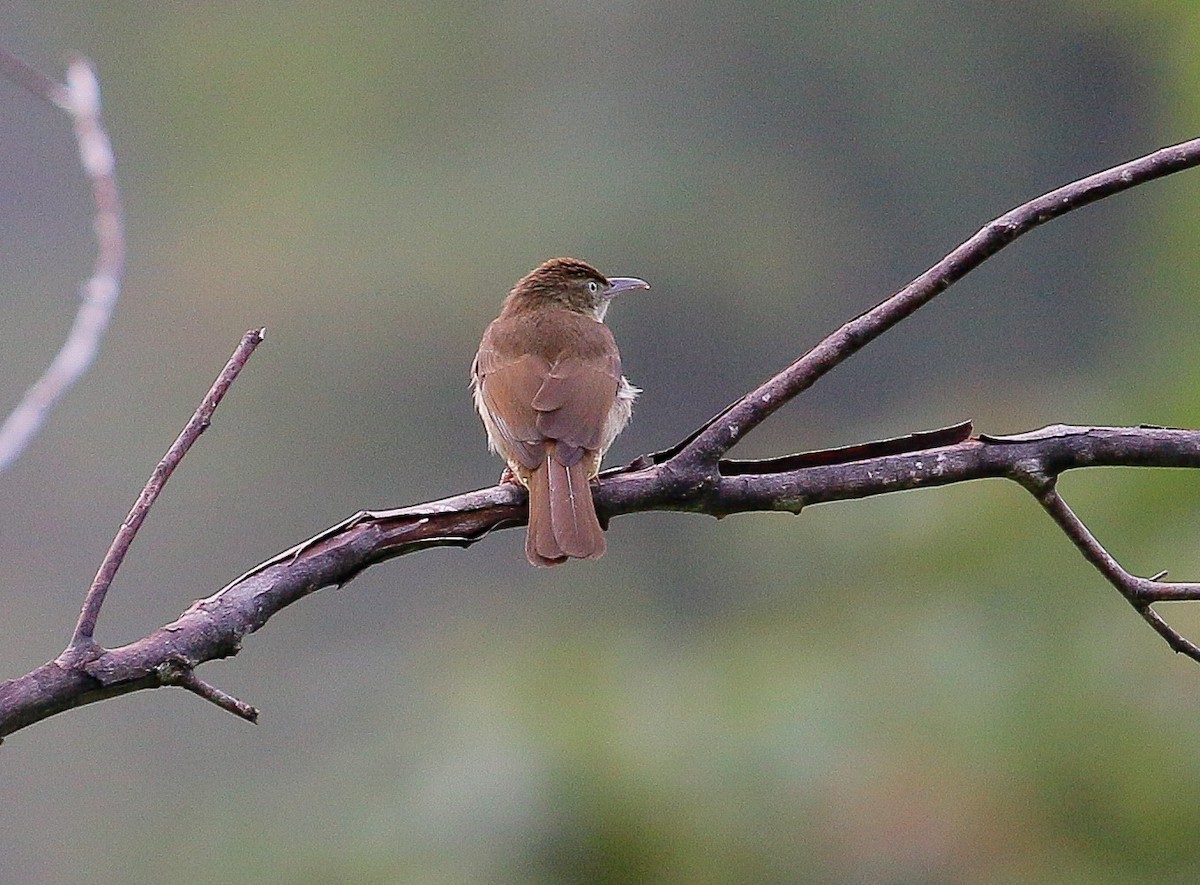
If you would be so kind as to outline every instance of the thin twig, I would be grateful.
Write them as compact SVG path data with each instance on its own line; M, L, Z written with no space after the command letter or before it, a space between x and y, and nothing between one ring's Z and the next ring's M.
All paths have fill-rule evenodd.
M92 648L95 626L107 592L146 516L171 474L194 443L210 424L213 413L254 351L264 338L265 328L247 331L231 357L186 425L152 473L109 548L88 592L68 650L76 652Z
M720 458L757 425L837 365L920 308L959 279L1026 232L1064 214L1121 191L1200 164L1200 137L1166 148L1084 178L1033 199L996 218L897 293L835 331L786 368L720 412L677 455L680 464L702 465L710 474Z
M1200 662L1200 647L1184 637L1167 623L1149 604L1136 609L1139 613L1159 634L1173 650L1194 660Z
M1082 554L1122 595L1147 623L1161 635L1173 650L1200 663L1200 647L1184 637L1164 620L1151 606L1154 602L1193 600L1200 599L1200 584L1183 582L1173 583L1159 580L1167 573L1161 572L1150 578L1141 578L1126 571L1073 511L1058 491L1054 480L1038 482L1026 480L1022 482ZM1028 464L1020 465L1020 473L1027 477Z
M69 65L65 88L0 48L0 73L71 114L81 162L91 184L95 209L93 224L98 249L91 276L81 287L81 303L65 342L45 372L28 390L0 427L0 473L13 464L41 428L50 410L92 365L120 294L125 254L123 215L115 174L115 161L110 141L101 123L99 85L93 70L86 61L78 60Z

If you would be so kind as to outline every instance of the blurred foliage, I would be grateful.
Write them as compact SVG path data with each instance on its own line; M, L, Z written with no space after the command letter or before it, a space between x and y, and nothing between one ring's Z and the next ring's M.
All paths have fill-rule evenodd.
M99 639L114 645L145 633L254 563L361 507L401 505L489 483L498 475L468 401L465 374L479 335L510 283L546 256L570 253L655 285L610 314L630 376L647 390L613 461L665 446L837 325L893 291L994 215L1070 179L1199 133L1200 13L1191 2L615 3L508 3L7 3L0 10L6 45L55 74L76 51L97 62L130 216L129 282L99 363L0 487L5 587L0 675L18 675L57 653L100 556L148 472L245 329L266 324L269 338L146 524L102 617ZM386 565L288 610L206 677L265 710L254 730L181 692L151 692L66 714L13 737L0 750L0 881L225 883L558 882L1184 883L1200 875L1200 670L1173 657L1016 487L981 483L809 510L711 520L657 513L616 520L605 560L540 573L524 566L519 532ZM1015 432L1054 422L1200 424L1200 362L1192 357L1200 268L1195 171L1111 199L1033 233L830 376L746 443L744 454L774 454L973 419L982 431ZM5 330L0 403L12 403L58 346L91 259L86 194L63 118L11 86L0 90L6 125L0 172L0 329ZM1065 478L1067 496L1131 570L1196 576L1200 479L1181 472L1105 471ZM1168 608L1174 622L1200 636L1200 609Z

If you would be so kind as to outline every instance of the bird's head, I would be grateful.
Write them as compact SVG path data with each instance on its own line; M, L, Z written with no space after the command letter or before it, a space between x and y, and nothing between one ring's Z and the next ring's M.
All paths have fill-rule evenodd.
M641 279L629 277L606 277L586 262L570 258L557 258L547 261L518 281L509 295L508 302L520 309L534 309L552 306L561 307L592 317L601 322L612 298L623 292L649 288L649 284Z

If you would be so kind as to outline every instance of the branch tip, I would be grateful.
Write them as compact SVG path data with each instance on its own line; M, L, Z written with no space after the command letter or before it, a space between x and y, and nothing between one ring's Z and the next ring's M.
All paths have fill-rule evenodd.
M67 70L67 83L70 111L74 116L97 116L100 112L100 88L98 78L92 65L85 58L77 58L70 63Z

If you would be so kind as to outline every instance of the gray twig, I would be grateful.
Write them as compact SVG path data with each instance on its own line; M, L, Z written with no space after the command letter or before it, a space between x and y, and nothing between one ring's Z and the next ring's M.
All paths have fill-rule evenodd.
M55 82L0 48L0 74L68 112L72 117L81 163L91 185L95 207L93 225L97 243L97 253L91 277L81 286L81 303L65 342L42 376L28 390L0 426L0 473L12 465L41 428L50 410L92 365L119 298L124 264L125 244L122 208L115 175L115 161L110 140L101 122L99 84L92 68L85 60L77 60L68 67L66 87Z

